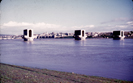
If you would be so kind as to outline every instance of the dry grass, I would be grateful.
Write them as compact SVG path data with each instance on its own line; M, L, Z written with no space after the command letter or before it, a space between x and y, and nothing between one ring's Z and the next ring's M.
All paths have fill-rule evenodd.
M0 77L1 83L133 83L133 82L119 80L106 78L94 76L89 76L78 74L65 72L61 72L52 70L42 69L34 68L24 67L12 65L0 63L0 75L1 73Z

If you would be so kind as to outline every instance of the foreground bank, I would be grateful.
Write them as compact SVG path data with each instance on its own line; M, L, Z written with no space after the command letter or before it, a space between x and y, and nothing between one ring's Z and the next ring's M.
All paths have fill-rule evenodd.
M18 66L6 64L0 63L0 72L1 83L54 83L52 82L57 83L111 83L109 82L114 83L133 83L133 82L119 80L106 78L93 76L89 76L78 74L72 73L62 72L51 70L43 69L33 68Z

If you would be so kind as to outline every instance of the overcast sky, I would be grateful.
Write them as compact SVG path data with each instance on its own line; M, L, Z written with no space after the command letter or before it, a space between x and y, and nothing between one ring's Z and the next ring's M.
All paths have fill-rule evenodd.
M131 0L3 0L0 4L0 8L1 20L0 18L1 26L1 34L10 34L19 35L23 34L23 29L33 29L35 34L37 34L47 32L51 33L52 32L74 32L74 30L79 29L84 29L88 32L101 32L105 31L122 30L130 31L133 30L133 1Z

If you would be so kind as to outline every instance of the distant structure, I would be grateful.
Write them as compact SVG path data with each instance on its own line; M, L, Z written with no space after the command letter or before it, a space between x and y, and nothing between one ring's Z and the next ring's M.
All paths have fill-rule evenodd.
M85 33L85 30L75 30L74 35L75 40L85 40L87 36Z
M32 29L27 29L23 30L23 37L24 41L33 41L34 38L33 31Z
M124 33L124 31L122 30L118 31L113 31L113 39L117 40L122 39L124 39L125 38Z

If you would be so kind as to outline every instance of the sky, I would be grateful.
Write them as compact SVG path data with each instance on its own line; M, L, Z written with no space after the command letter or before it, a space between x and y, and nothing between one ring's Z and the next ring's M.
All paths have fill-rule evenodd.
M49 33L54 32L70 32L74 33L74 30L85 29L87 33L88 32L108 32L116 30L118 30L133 31L133 1L131 0L3 0L0 4L0 32L1 34L5 34L22 35L24 29L33 29L35 34L39 34L47 32Z

